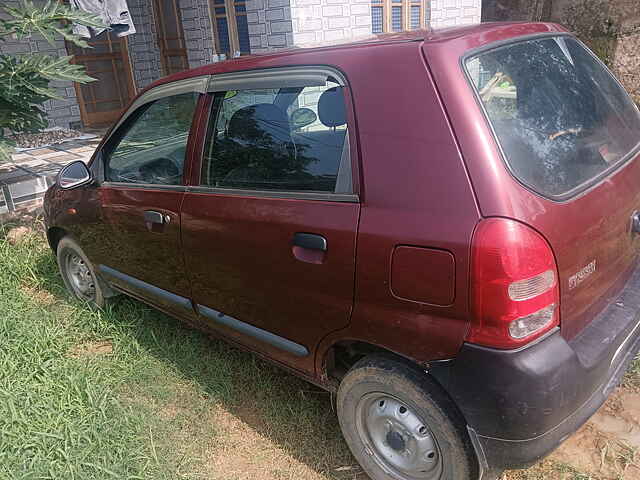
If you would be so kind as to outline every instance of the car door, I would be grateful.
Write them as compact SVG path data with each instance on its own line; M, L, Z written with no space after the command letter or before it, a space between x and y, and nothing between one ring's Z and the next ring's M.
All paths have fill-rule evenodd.
M354 188L351 161L354 151L350 144L344 79L332 71L296 68L213 77L214 99L200 167L194 174L194 184L185 195L182 210L182 228L186 267L191 279L193 299L199 313L213 329L274 359L312 373L314 348L324 335L348 325L353 301L356 235L360 204Z
M114 285L167 311L181 316L194 314L190 299L191 292L182 257L180 235L180 208L185 190L185 172L190 132L199 96L188 83L183 87L171 84L140 98L129 115L116 129L100 152L103 180L100 186L100 198L103 221L107 228L105 238L98 239L104 246L97 269Z

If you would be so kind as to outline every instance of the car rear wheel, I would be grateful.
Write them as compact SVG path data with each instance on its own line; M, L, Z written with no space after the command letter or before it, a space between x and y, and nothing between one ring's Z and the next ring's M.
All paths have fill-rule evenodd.
M105 303L105 299L104 290L99 279L96 274L93 266L79 245L71 238L67 236L60 240L57 247L57 262L66 287L75 297L101 309Z
M439 386L420 370L392 357L380 356L369 356L357 362L345 376L339 387L337 405L339 422L346 441L355 457L372 480L468 480L477 478L477 461L465 428L465 424L456 408Z

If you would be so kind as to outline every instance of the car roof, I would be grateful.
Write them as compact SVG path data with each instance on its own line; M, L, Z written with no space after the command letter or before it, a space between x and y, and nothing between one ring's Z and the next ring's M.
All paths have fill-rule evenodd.
M352 41L329 44L325 42L316 46L281 49L272 52L253 54L213 63L171 75L154 82L142 91L145 91L156 86L174 81L206 75L211 75L262 68L267 64L271 67L275 67L296 64L305 65L305 56L319 52L328 54L397 43L416 42L433 45L437 44L440 49L464 40L464 44L474 48L481 47L490 43L507 40L515 37L555 32L559 33L568 31L563 27L554 23L534 22L488 22L478 24L437 29L424 29L397 33L375 34Z

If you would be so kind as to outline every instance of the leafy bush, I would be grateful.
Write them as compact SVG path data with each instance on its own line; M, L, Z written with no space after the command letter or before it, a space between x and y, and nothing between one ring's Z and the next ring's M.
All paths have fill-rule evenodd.
M84 83L96 80L86 75L84 66L70 64L71 55L57 58L40 54L0 55L0 163L9 159L14 143L7 136L13 133L33 132L41 130L48 125L46 114L42 106L45 101L59 98L55 90L49 86L51 81L71 81ZM82 11L62 5L56 0L49 0L42 6L36 7L31 1L21 0L18 7L5 6L1 7L10 18L0 20L0 45L9 38L20 40L28 38L33 34L38 34L54 46L54 37L58 35L80 47L88 48L87 43L72 32L72 24L75 23L95 28L104 26L100 18Z

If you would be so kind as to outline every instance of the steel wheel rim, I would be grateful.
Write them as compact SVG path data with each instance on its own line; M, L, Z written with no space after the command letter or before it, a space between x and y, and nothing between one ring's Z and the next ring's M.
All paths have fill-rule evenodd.
M441 451L436 439L428 425L404 402L393 396L382 392L374 392L365 395L360 399L356 408L356 426L358 435L365 446L365 452L389 475L400 480L435 480L441 477L443 466Z
M95 296L95 280L92 273L87 265L81 257L77 253L70 252L65 256L66 270L67 277L75 294L80 298L86 300L94 300Z

